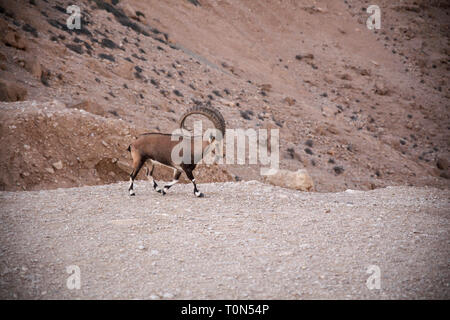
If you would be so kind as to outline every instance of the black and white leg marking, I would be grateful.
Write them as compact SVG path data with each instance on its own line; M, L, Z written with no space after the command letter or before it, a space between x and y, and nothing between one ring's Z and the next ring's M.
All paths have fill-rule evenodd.
M174 172L173 180L169 183L164 186L163 191L166 192L168 191L168 189L177 183L178 183L180 175L181 175L181 171L177 169L175 169Z
M204 197L204 194L200 192L197 188L194 176L193 177L192 171L186 170L185 172L188 178L190 179L194 186L194 193L196 197Z
M131 196L135 196L135 193L133 189L133 180L130 176L130 183L128 191L129 189L129 195Z
M192 181L194 185L194 193L196 197L204 197L204 194L200 192L197 188L195 181L195 179L192 180Z
M133 183L139 172L145 162L145 160L141 159L130 174L130 179L129 192L130 196L134 196L135 194L133 188Z
M158 186L152 175L153 174L154 166L153 164L151 171L147 167L147 179L152 182L152 183L154 190L158 192L158 193L162 193L162 195L165 195L165 191Z
M172 180L172 181L164 186L163 191L166 192L167 192L169 188L179 182L177 181L179 180Z

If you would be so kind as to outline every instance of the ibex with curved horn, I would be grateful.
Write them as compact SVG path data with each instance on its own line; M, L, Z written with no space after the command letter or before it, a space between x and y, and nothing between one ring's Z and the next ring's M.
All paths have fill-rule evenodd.
M180 163L176 163L172 158L172 152L179 143L178 141L172 141L172 134L156 133L145 133L128 146L128 150L131 154L133 162L133 169L130 175L129 195L134 196L133 183L141 168L147 160L151 160L152 165L150 170L147 167L147 177L153 184L154 189L164 195L170 187L177 183L183 171L194 186L194 196L201 197L205 196L198 189L192 172L197 166L195 159L202 159L211 144L215 141L215 137L211 137L208 141L202 141L201 155L195 153L198 152L194 147L194 137L191 137L191 148L190 161L184 161ZM179 121L180 128L184 130L186 118L194 114L202 115L207 117L221 133L223 138L225 134L225 120L219 111L211 106L206 106L197 104L182 115ZM162 188L159 188L152 175L155 167L156 162L174 169L173 180Z

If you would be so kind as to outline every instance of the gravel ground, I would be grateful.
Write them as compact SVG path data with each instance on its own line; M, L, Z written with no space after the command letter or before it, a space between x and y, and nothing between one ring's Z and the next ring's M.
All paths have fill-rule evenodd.
M27 192L0 192L1 211L0 298L12 299L247 299L397 299L450 298L449 241L450 191L431 188L392 187L366 192L349 190L339 193L303 193L254 182L200 184L199 189L206 194L206 198L194 198L191 185L175 185L165 197L153 191L149 182L137 181L135 197L128 197L127 183L88 187ZM372 264L380 268L381 288L369 290L365 283L370 275L367 271ZM79 266L81 289L68 289L67 280L70 276L66 268L74 265Z

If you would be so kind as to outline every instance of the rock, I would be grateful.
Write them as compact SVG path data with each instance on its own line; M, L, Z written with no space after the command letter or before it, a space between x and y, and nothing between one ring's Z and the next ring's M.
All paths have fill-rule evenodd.
M290 97L286 97L284 100L284 102L290 106L293 106L295 104L296 100Z
M185 96L178 90L176 89L174 90L173 91L173 92L176 96L181 97Z
M27 32L30 33L33 37L38 38L38 33L36 29L32 26L28 24L25 24L22 26L22 30Z
M320 13L327 13L328 11L329 10L319 7L317 7L313 5L311 6L306 6L302 7L302 9L311 14Z
M116 43L109 39L105 38L103 39L102 39L101 43L102 47L105 47L111 49L115 49L120 47L116 44Z
M273 185L302 191L314 191L314 184L312 179L308 173L306 169L300 169L296 171L285 170L281 169L277 169L268 173L272 173L265 176L265 181Z
M4 80L0 80L0 101L5 101L10 102L21 101L25 100L25 99L27 95L27 90L24 88L10 81Z
M99 58L111 61L111 62L115 62L115 59L113 55L102 53L101 52L98 56Z
M61 170L63 168L63 164L61 160L52 164L52 167L57 170Z
M220 103L226 106L233 107L237 106L236 105L234 102L224 99L220 99L220 101L219 99Z
M189 0L187 1L196 6L201 6L200 2L197 0Z
M54 174L56 172L52 169L54 168L46 167L48 168L45 168L46 171L51 174Z
M314 59L314 55L310 53L305 55L301 55L299 54L294 57L298 60L304 60L302 59L312 60Z
M335 171L336 175L338 175L344 172L344 168L341 166L336 166L332 169Z
M133 19L138 20L139 20L138 16L137 16L136 12L130 4L125 2L121 2L119 6L127 16Z
M444 170L444 171L448 169L449 167L449 163L448 159L442 156L438 156L437 160L436 165L440 170Z
M402 4L398 5L394 5L390 7L395 11L401 12L402 11L407 11L411 12L420 13L421 9L420 6L413 4Z
M128 80L133 80L134 78L133 73L134 75L134 65L131 63L127 61L122 61L118 66L113 69L113 73L116 74L116 75Z
M122 171L126 172L130 172L132 169L132 167L127 163L123 161L117 161L116 164Z
M5 45L13 47L17 49L26 50L27 46L25 41L21 36L20 34L14 31L8 31L5 35L2 40L5 44Z
M49 82L51 74L49 70L44 68L41 64L41 74L40 79L42 84L44 84L46 86L50 86ZM60 79L62 79L61 77Z
M251 120L252 119L251 116L253 115L253 111L249 110L243 111L244 110L240 110L240 113L241 117L247 120Z
M260 87L261 90L266 92L270 92L272 88L272 85L270 84L262 84Z
M335 114L335 109L333 109L327 106L324 106L321 108L322 114L325 117L333 117Z
M336 75L341 79L344 80L351 81L352 79L351 75L347 73L342 73L344 74L340 74Z
M79 54L83 54L84 52L84 51L81 45L73 44L65 44L66 47L74 52L78 53Z
M88 68L95 72L97 72L102 76L107 78L111 78L112 76L111 72L110 72L103 67L100 63L95 60L91 59L87 60L86 64Z
M440 177L447 179L450 179L450 174L449 174L446 172L442 172L440 175Z
M2 31L5 32L9 29L12 29L8 26L8 22L7 24L6 20L0 19L0 30L4 30Z
M301 161L302 160L300 155L296 152L294 148L288 148L287 150L287 154L286 158L290 159L294 159L298 161Z
M136 11L136 13L138 17L138 21L142 23L146 23L146 21L145 16L138 14L140 12Z
M331 124L325 129L331 133L336 135L340 133L340 131L332 124Z
M388 89L385 83L379 81L375 83L374 90L376 94L384 96L385 95L389 95L391 91Z
M41 78L42 72L42 67L38 60L35 56L34 56L24 60L24 68L35 77L39 79Z
M312 148L313 146L313 140L309 139L307 141L306 139L305 145Z
M104 107L97 103L89 100L85 100L75 105L68 106L68 108L72 108L81 109L86 111L90 113L102 116L106 115L105 114Z

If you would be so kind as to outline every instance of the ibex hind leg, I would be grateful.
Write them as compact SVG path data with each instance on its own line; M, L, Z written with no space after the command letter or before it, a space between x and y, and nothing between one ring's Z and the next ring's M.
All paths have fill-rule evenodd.
M133 161L133 169L131 173L130 174L130 184L128 189L130 197L131 196L135 196L135 193L133 188L134 186L134 181L143 165L145 161L144 161L141 159L137 160L139 161Z
M152 165L150 170L147 166L146 171L146 173L147 179L151 182L154 189L154 190L163 195L165 195L165 191L159 187L155 180L154 181L153 174L155 166L153 162L152 161Z
M182 172L180 170L176 169L174 169L174 171L173 180L169 183L164 186L163 191L166 193L170 187L171 187L177 183L178 183L180 176Z

